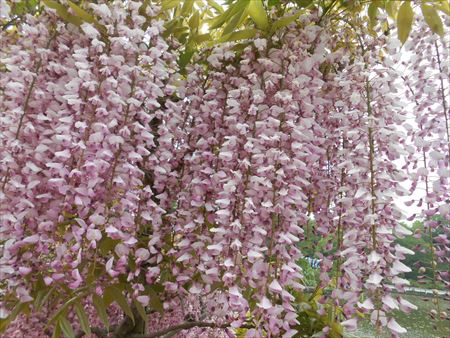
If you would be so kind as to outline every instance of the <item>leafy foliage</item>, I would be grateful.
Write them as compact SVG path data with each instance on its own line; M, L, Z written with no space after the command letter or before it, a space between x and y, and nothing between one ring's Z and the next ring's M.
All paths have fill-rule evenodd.
M437 283L433 279L434 271L446 271L446 262L438 262L434 268L432 263L433 259L430 248L435 246L434 239L440 235L442 236L446 233L444 229L449 229L449 223L433 230L430 238L429 230L424 227L424 221L414 221L411 231L414 231L414 236L410 236L397 240L396 242L405 247L415 252L414 255L407 256L405 259L405 264L411 267L412 271L405 274L406 278L411 281L412 285L424 288L432 288L445 289L446 279L440 277ZM438 221L445 222L443 218L437 215L433 218Z

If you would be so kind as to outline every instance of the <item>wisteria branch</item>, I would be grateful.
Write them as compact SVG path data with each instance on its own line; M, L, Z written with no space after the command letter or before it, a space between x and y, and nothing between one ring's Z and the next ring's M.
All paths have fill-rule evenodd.
M197 327L200 328L204 328L225 329L230 327L231 323L218 324L213 322L191 321L175 325L159 331L152 333L127 333L127 338L152 338L163 337L167 335L171 336L170 333L177 333L180 331L189 329ZM92 333L96 335L100 338L108 338L110 333L112 333L111 338L118 338L123 335L117 333L117 329L121 326L119 325L114 325L108 330L104 328L94 327L90 328ZM85 335L84 331L80 330L75 334L74 338L81 338ZM253 328L254 326L250 324L245 324L240 327L243 328Z
M174 331L179 331L188 329L196 327L203 328L209 328L224 329L230 327L231 323L219 324L212 322L206 322L195 321L191 322L187 322L176 325L156 332L148 334L132 334L127 337L130 338L154 338L161 337ZM240 327L243 328L252 328L253 326L249 324L246 324Z

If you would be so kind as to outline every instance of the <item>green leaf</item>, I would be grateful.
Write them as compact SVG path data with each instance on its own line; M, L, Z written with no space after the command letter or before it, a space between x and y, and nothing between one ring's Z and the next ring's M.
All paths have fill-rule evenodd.
M378 7L379 7L377 2L371 2L368 8L368 13L370 25L372 28L376 25L378 12Z
M279 0L269 0L268 2L268 6L271 7L275 6L279 4Z
M439 10L445 13L450 16L450 3L446 0L442 0L440 1L437 2L439 3L435 3L435 7Z
M207 0L208 5L215 9L217 12L222 13L224 12L223 8L216 2L213 0Z
M395 20L397 15L397 2L395 1L390 0L386 0L385 3L385 7L386 11L391 18Z
M162 5L161 7L162 11L166 11L179 5L181 0L164 0L166 1L162 1Z
M61 336L61 329L59 325L55 325L55 329L54 327L52 338L60 338Z
M185 34L189 35L189 28L185 26L181 26L173 28L172 33L175 36L179 39L180 37L181 36Z
M248 9L248 13L256 24L259 29L263 30L267 30L269 26L268 17L263 5L262 0L251 0L253 1L249 1Z
M58 309L58 310L51 318L48 322L46 326L46 328L61 316L61 315L66 313L69 307L70 306L79 299L85 296L86 295L85 291L84 293L81 293L75 296L70 299Z
M35 298L34 305L36 310L39 310L41 307L47 300L56 288L56 286L54 286L48 289L39 290L36 297Z
M92 24L96 22L95 18L89 13L71 1L68 0L67 2L72 9L75 14L83 20L81 21L87 22Z
M222 35L223 36L228 34L234 31L235 28L237 27L247 18L248 14L248 3L246 3L242 8L242 10L235 14L224 28Z
M178 20L170 20L164 24L164 27L165 29L163 33L163 37L165 37L165 38L171 35L173 30L178 24Z
M46 293L48 293L50 289L39 289L34 297L34 302L33 304L36 309L38 309L42 306L43 302L43 298L45 297Z
M110 286L105 289L103 298L105 302L105 305L108 305L115 301L121 308L128 317L132 319L132 320L134 324L134 317L132 311L128 302L126 298L123 294L121 290L117 287L113 285L114 286Z
M11 8L11 12L15 17L16 15L21 16L26 14L30 14L34 15L39 9L40 5L38 0L23 0L19 2L8 1Z
M140 302L136 300L134 300L133 303L142 319L146 322L148 321L148 316L144 308Z
M194 0L184 0L184 2L183 6L181 10L181 15L183 16L187 16L192 10L194 2Z
M78 302L76 303L75 304L75 311L79 319L80 325L82 330L88 335L92 334L91 333L91 331L88 317L82 305Z
M93 293L92 297L93 303L98 315L100 319L107 329L109 329L109 322L107 313L104 301L101 297Z
M79 26L81 25L83 21L78 17L71 15L64 6L57 2L52 0L42 0L44 4L48 7L55 9L58 15L65 21L74 25Z
M272 32L274 32L279 29L283 28L287 26L296 20L302 13L300 11L295 14L290 16L288 16L281 18L273 23L272 28Z
M231 18L245 10L248 5L248 0L241 0L229 6L227 10L223 13L208 21L210 29L216 29L220 27Z
M139 15L146 16L147 16L146 11L147 8L150 2L150 0L144 0L138 11Z
M75 336L75 334L71 324L70 323L65 317L61 317L59 320L59 325L66 338L74 338Z
M298 6L305 8L310 6L313 2L313 0L297 0L296 2Z
M103 236L101 240L100 240L98 244L98 248L101 254L105 256L121 241L117 240L114 240L109 237L105 236Z
M208 33L204 34L196 35L195 34L192 38L195 43L200 44L204 42L209 41L211 39L211 35ZM170 237L169 241L171 239Z
M229 15L229 10L225 11L227 12L222 13L217 16L213 18L208 21L208 25L210 29L216 29L222 26L226 21Z
M224 285L224 283L220 281L221 282L214 282L211 286L211 291L213 291L219 289L223 289Z
M152 290L157 293L163 293L165 291L165 287L161 284L160 283L157 283L150 285L148 288Z
M186 50L185 52L181 54L178 60L178 64L181 70L183 71L186 66L190 61L195 52L195 50Z
M189 20L188 24L192 31L197 32L199 28L200 20L200 14L196 9L194 13Z
M222 42L230 41L234 41L246 39L250 39L254 37L256 35L257 31L256 29L244 29L246 30L242 30L228 34L227 35L222 37L219 41Z
M433 32L441 36L441 38L444 34L444 31L442 22L437 12L432 6L424 4L422 4L421 7L422 12L424 16L426 22Z
M411 30L414 14L409 1L404 1L400 7L397 18L397 22L398 36L399 40L404 44L408 37Z
M163 305L157 293L153 289L149 288L148 291L150 298L150 304L149 304L151 308L157 311L161 314L163 314L164 310Z

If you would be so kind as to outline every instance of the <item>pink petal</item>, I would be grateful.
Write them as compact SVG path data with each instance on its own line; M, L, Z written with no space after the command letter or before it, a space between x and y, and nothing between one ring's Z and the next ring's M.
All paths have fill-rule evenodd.
M351 318L351 319L341 322L341 325L348 331L355 331L357 328L357 319L355 318Z
M267 297L264 296L261 300L261 302L257 304L257 306L263 309L267 310L273 307L270 301Z
M379 285L383 278L380 274L375 272L376 273L372 273L367 280L367 283L375 285Z
M147 306L149 302L149 296L143 295L142 296L138 296L136 299L144 306Z
M389 308L394 309L398 309L398 302L393 298L389 295L386 295L382 297L382 300L383 304L387 305Z
M273 292L277 293L281 293L283 290L281 286L277 280L275 279L274 279L269 286L269 289Z
M369 298L368 298L362 303L358 303L358 306L361 308L368 310L372 310L374 309L374 305L371 299Z
M402 327L396 322L394 318L391 318L388 323L387 326L391 331L397 333L397 334L406 333L407 331L406 329Z

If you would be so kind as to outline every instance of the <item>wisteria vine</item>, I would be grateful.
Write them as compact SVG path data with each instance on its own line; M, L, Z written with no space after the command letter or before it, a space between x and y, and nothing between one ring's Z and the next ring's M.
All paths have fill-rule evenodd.
M305 256L298 244L305 240L312 220L315 234L330 238L321 257L320 288L334 290L313 299L316 315L325 317L331 310L331 320L320 327L321 335L332 337L334 321L347 330L356 329L358 313L367 313L376 327L388 327L395 337L406 331L390 314L393 310L412 311L416 306L391 293L392 286L401 292L409 282L400 275L411 270L401 261L412 252L394 241L411 233L399 223L404 218L395 200L412 193L421 179L425 183L427 237L437 227L444 229L430 249L433 262L448 260L448 227L430 217L437 214L450 221L449 194L450 142L448 90L448 44L425 31L425 25L413 35L405 48L412 54L408 72L400 73L401 45L395 38L360 35L358 51L351 51L345 43L345 22L338 29L317 13L301 15L291 25L268 38L259 36L240 49L237 43L226 43L201 51L183 76L178 72L176 42L163 39L164 23L156 18L159 8L144 1L117 1L86 5L99 21L68 25L49 7L38 16L27 16L17 32L2 31L0 62L0 141L1 283L5 290L1 312L2 319L28 309L30 321L22 314L7 327L7 337L46 337L61 329L67 335L67 316L77 330L86 330L81 308L97 335L153 337L172 333L182 337L235 336L237 328L245 328L246 337L297 337L305 327L300 317L303 296L308 293L298 261ZM112 327L107 331L98 302L104 305ZM435 271L435 282L448 279L448 273ZM414 184L409 191L403 187L408 178ZM53 318L47 326L39 318Z

